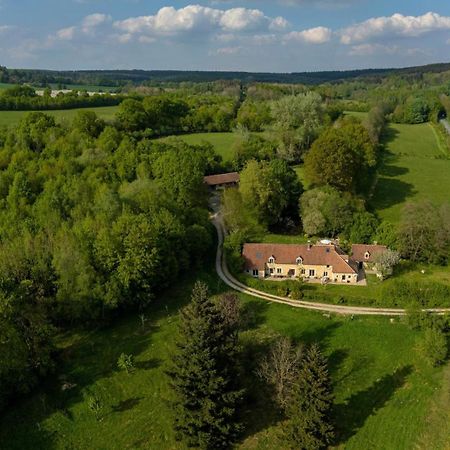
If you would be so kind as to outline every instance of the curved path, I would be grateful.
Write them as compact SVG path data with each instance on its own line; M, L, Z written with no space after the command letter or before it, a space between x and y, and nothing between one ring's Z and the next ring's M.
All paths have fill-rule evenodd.
M248 287L234 278L229 271L227 267L223 250L223 244L225 232L223 223L219 213L215 213L212 218L212 222L217 231L218 237L218 243L215 263L217 272L219 276L228 286L237 291L245 294L275 303L285 304L293 307L345 315L367 315L390 316L401 316L406 314L405 309L393 308L379 308L351 306L344 306L296 300L292 300L287 298L274 295ZM443 314L446 312L450 312L450 308L445 308L441 309L427 309L426 311L438 314Z

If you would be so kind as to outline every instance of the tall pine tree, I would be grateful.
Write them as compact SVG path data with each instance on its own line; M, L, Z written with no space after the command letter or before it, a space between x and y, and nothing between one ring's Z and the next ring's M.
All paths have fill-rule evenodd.
M180 438L184 437L189 445L204 449L215 449L228 448L235 440L241 428L237 414L237 408L243 397L243 392L238 385L237 354L237 327L225 322L219 308L210 300L207 286L198 281L193 290L191 302L182 312L179 332L176 342L176 350L168 373L174 396L175 429Z
M326 359L321 353L318 345L314 344L308 348L296 381L293 386L292 395L286 412L289 419L289 424L287 428L287 436L292 448L306 450L315 450L325 448L330 445L334 437L333 427L331 421L331 413L333 402L333 397Z

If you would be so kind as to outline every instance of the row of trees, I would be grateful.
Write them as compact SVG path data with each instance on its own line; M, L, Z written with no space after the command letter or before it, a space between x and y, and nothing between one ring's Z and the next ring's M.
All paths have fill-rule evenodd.
M106 320L121 308L141 309L186 270L202 263L212 244L212 230L208 219L207 194L202 178L218 162L211 146L190 146L178 141L165 143L136 138L103 123L92 113L80 112L71 126L56 124L53 118L40 112L33 112L24 117L16 129L0 131L0 408L11 394L28 391L40 376L53 368L53 339L55 328L65 328L74 323Z
M52 97L50 88L45 89L43 95L38 95L33 87L25 86L18 86L3 90L0 96L0 110L53 110L70 109L86 107L90 107L111 106L120 104L123 100L123 96L107 94L96 94L90 95L86 92L73 91L66 93L59 93L54 97Z
M117 120L123 129L130 132L150 130L153 135L166 135L193 132L210 132L231 131L237 110L237 100L232 98L213 95L182 96L178 95L156 95L154 96L146 96L143 100L130 98L121 103L117 116Z
M240 305L236 296L227 293L215 302L211 300L206 285L198 282L193 290L191 302L181 313L181 321L176 341L176 348L167 372L173 395L172 404L177 437L193 447L204 449L230 448L245 428L241 407L246 398L246 392L242 384L244 366L239 344L239 331L241 323ZM295 346L287 339L281 337L261 360L258 371L260 378L265 381L268 389L281 415L287 419L284 435L286 446L293 448L316 449L324 448L333 442L334 432L331 415L333 400L330 378L328 374L327 363L318 346Z

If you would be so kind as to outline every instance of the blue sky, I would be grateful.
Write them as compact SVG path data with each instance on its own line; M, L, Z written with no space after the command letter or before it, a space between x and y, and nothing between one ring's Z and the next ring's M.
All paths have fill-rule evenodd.
M62 69L154 69L233 70L283 72L379 67L397 67L450 61L450 0L208 0L204 1L114 0L0 0L0 64L12 67Z

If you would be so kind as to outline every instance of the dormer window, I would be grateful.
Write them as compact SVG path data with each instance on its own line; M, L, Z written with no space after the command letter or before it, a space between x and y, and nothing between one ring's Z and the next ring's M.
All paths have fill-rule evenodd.
M274 256L270 256L272 257L269 257L268 262L272 264L275 263L275 259Z
M370 257L371 256L369 252L367 250L364 256L364 257L367 261Z
M296 259L296 263L299 265L303 263L303 261L302 257L297 257Z

